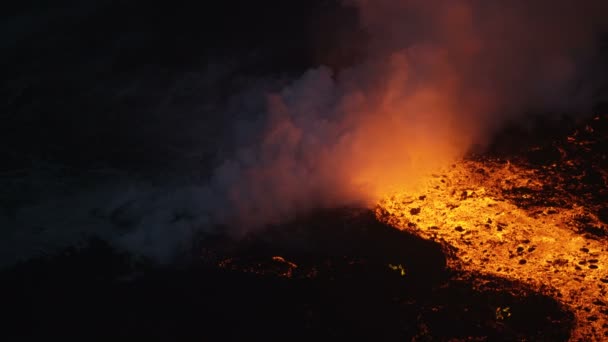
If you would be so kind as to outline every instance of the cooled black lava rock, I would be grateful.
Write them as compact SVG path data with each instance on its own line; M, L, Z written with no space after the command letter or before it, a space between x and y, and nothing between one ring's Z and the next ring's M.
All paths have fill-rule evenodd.
M558 148L552 145L548 146L539 147L528 151L526 155L527 159L531 164L539 166L550 165L559 162L561 159L561 154Z
M297 341L323 340L330 336L338 340L361 341L377 340L400 341L423 337L429 340L446 340L474 338L485 340L538 340L567 341L574 317L551 298L531 292L517 294L523 285L481 275L469 275L471 280L486 277L484 290L475 289L470 281L458 278L446 269L445 257L440 246L382 224L367 210L337 209L317 212L283 225L278 225L236 240L228 236L209 236L198 243L201 254L189 263L162 267L134 263L132 259L96 239L89 247L22 264L0 273L3 311L11 313L0 336L4 340L27 340L53 337L86 340L94 338L113 339L219 340L226 341L259 340L281 341L287 339ZM277 272L277 261L287 260L295 265L289 278ZM497 322L496 308L507 308L514 314Z
M608 224L608 206L607 206L600 209L599 210L597 215L599 220L600 220L605 223Z

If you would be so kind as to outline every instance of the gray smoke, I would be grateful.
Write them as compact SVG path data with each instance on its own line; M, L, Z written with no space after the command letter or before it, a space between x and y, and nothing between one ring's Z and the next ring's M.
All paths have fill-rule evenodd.
M601 15L608 13L608 2L600 1L366 0L350 0L345 3L358 9L360 24L369 37L364 43L365 59L352 66L336 71L324 66L314 67L275 92L251 89L233 97L225 114L231 117L231 138L216 137L217 146L231 146L218 153L218 162L208 179L187 184L152 185L125 177L103 186L84 190L24 208L11 218L3 217L0 223L16 227L7 243L16 246L37 239L51 245L51 240L69 241L85 233L99 234L132 251L169 261L178 249L187 247L195 234L221 228L238 235L269 224L277 224L316 208L370 204L394 190L414 188L420 176L461 157L475 144L484 144L507 120L522 119L530 112L567 113L584 113L595 100L593 71L598 61L598 39L607 26ZM32 254L38 245L30 243L33 247L21 254Z

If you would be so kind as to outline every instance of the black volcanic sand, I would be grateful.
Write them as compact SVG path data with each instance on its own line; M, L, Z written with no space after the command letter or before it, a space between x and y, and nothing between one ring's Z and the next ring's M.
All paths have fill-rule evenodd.
M44 338L115 339L121 337L173 340L356 340L443 340L471 338L485 340L568 340L574 317L551 298L528 291L523 285L497 278L486 278L487 284L483 290L476 290L468 280L478 275L461 278L445 268L445 256L438 245L381 224L366 210L341 209L322 211L281 226L234 240L224 236L206 237L180 265L158 267L117 252L102 241L94 239L85 247L23 263L1 273L3 311L9 315L1 334L5 341ZM389 264L403 267L405 274L389 268Z

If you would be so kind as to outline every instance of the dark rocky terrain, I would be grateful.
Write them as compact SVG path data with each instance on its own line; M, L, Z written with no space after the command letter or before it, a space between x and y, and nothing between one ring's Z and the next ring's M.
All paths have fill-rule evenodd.
M1 273L4 312L10 313L2 334L10 340L49 338L112 339L128 337L138 339L207 340L324 340L333 339L394 341L399 340L567 340L574 317L551 298L534 293L522 285L498 278L487 278L486 288L476 290L471 283L445 269L445 257L439 246L379 223L368 210L336 209L315 214L281 227L272 228L237 241L221 236L207 237L180 267L155 267L117 252L101 241L93 240L86 246L20 264Z

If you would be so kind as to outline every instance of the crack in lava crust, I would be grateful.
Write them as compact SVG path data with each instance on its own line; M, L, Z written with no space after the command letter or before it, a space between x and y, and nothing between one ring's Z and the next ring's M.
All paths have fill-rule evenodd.
M547 184L538 170L497 160L475 161L468 160L460 162L425 180L418 193L397 193L380 201L375 214L382 221L402 230L406 230L427 239L439 242L447 252L449 268L461 271L494 275L523 282L542 293L552 296L575 313L576 323L572 336L572 340L604 340L608 334L608 313L606 295L608 287L608 265L606 237L584 234L576 230L581 217L586 217L586 222L605 231L606 227L590 211L584 202L563 191L558 196L566 205L555 204L551 201L534 202L534 197L541 193L546 193L553 184ZM534 203L524 206L520 203Z

